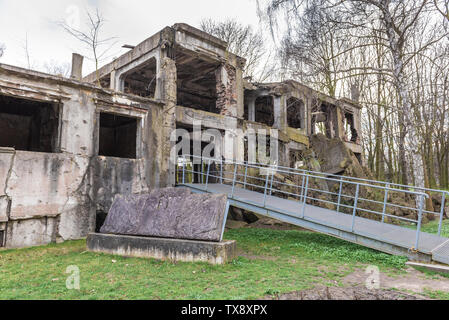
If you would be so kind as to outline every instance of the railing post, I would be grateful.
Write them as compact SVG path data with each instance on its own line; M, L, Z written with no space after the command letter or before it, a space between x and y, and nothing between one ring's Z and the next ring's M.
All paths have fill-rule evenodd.
M422 222L423 206L424 201L423 200L424 196L422 195L420 195L419 207L418 220L418 224L417 229L415 246L415 250L418 250L420 234Z
M441 234L443 218L444 214L445 204L446 196L446 192L443 192L442 196L440 218L438 232L438 236L442 235Z
M340 206L341 202L341 196L343 181L343 177L340 178L340 183L338 197L337 212L339 213Z
M208 186L209 178L210 168L211 160L209 160L208 165L206 180L206 186L205 190L207 191L208 190Z
M204 176L203 163L203 159L201 156L200 161L200 166L201 180L200 184L203 184L204 182Z
M183 156L183 170L182 183L185 184L185 179L186 163L186 159L184 154Z
M265 208L266 204L266 198L267 194L268 182L269 175L267 171L266 176L266 178L264 192L264 201L263 203Z
M360 186L361 185L357 184L356 189L356 193L354 201L353 215L352 220L351 232L355 231L354 230L355 224L355 220L357 208L357 206L359 195L359 190Z
M246 161L245 168L244 184L244 189L246 189L247 179L248 163L248 161Z
M305 175L303 173L303 176L301 188L301 192L300 196L301 202L305 199L303 199L304 191Z
M274 176L274 171L271 167L270 165L271 175L270 190L269 194L270 196L272 195L272 191Z
M307 198L308 188L309 181L309 177L307 174L306 182L305 191L303 197L302 215L302 218L306 217L305 216L305 210Z
M388 189L390 188L390 184L387 184L386 187L385 191L383 207L382 218L382 223L384 223L385 219L386 209L388 197Z
M220 183L223 184L223 159L221 156L220 161Z
M238 164L234 163L234 175L233 179L232 188L231 198L235 197L234 196L234 192L236 179L237 169L237 165Z

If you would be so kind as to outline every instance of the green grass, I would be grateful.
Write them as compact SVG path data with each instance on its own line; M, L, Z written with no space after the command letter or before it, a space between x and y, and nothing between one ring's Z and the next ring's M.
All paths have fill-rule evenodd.
M428 222L429 223L422 224L421 229L422 232L424 232L436 235L438 234L439 223L439 219L437 218L436 220ZM447 219L442 222L441 236L449 238L449 220ZM400 225L411 229L416 230L416 224L411 224L401 223Z
M439 223L439 219L436 219L436 220L428 222L429 223L422 224L421 229L422 232L424 232L436 235L438 234ZM442 225L441 232L441 236L449 238L449 220L443 220ZM402 226L404 226L408 228L416 230L416 226L415 224L411 225L407 224L402 224Z
M443 300L449 300L449 294L448 292L440 291L436 291L425 289L423 294L432 299Z
M378 265L382 271L398 274L404 272L406 259L381 253L320 234L300 231L282 231L259 229L239 229L226 232L225 238L237 240L240 257L224 266L214 266L202 263L175 263L144 259L128 258L86 252L85 241L74 241L33 248L0 251L0 299L257 299L269 294L276 294L311 288L318 284L339 285L342 278L351 272L369 265ZM80 290L68 290L65 285L67 277L66 268L71 265L77 265L80 270Z

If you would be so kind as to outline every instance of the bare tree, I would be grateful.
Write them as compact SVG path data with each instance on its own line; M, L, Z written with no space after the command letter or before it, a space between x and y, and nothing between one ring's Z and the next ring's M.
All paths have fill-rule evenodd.
M449 2L446 0L434 0L434 4L437 11L443 16L447 23L448 21L449 23ZM446 26L447 28L447 25Z
M106 54L116 42L112 41L117 37L109 37L103 38L101 34L106 21L97 7L94 13L87 11L86 13L87 17L87 21L83 29L76 28L68 24L64 21L58 24L69 34L77 39L85 45L91 50L92 58L95 64L97 79L97 84L101 87L98 71L100 61L104 59Z
M67 78L70 76L71 68L71 67L70 63L60 63L53 59L43 64L43 68L45 72L54 75L56 75Z
M268 60L263 60L269 56L262 33L254 31L251 25L245 25L233 19L229 19L220 22L209 19L203 19L200 24L200 28L204 31L228 43L227 50L246 59L245 76L254 78L258 81L267 77L267 73L270 73L271 70L268 66Z
M30 53L29 45L28 40L28 33L26 33L24 43L23 41L22 47L24 51L27 65L27 68L31 70L34 67L31 62Z
M6 49L6 47L4 43L0 43L0 58L3 56Z
M388 88L391 84L395 90L388 98L394 98L387 112L393 111L388 125L399 130L398 136L394 137L398 155L398 165L400 173L400 182L408 185L410 168L406 154L407 145L411 150L419 148L416 142L417 133L414 124L411 96L411 63L415 57L426 55L426 51L448 35L442 30L441 23L436 23L434 18L435 7L432 0L408 0L404 1L382 0L349 0L345 1L331 0L269 0L262 11L273 32L276 30L277 20L284 16L288 31L294 30L298 35L295 40L305 40L291 42L291 38L284 42L282 54L289 53L286 49L297 55L303 51L299 61L321 67L321 73L330 75L340 73L339 77L330 80L359 77L361 73L365 79L369 75L380 75L377 81L386 82ZM343 36L349 46L339 46L338 39L331 41L331 37ZM298 29L301 24L296 23L305 17L311 28ZM376 53L382 53L380 64L375 61L379 58ZM386 50L375 50L375 46L381 46ZM421 35L421 41L416 41L416 35ZM311 10L314 15L310 17L306 16ZM338 84L343 88L345 82ZM383 95L376 94L379 99ZM379 106L382 100L378 100Z

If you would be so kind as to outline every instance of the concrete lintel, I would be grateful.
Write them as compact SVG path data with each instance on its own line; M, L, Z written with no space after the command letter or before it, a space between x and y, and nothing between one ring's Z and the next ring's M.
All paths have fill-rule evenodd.
M130 257L151 258L162 260L189 262L205 262L213 264L223 264L230 261L236 257L236 241L211 242L160 238L145 237L90 233L87 238L87 247L89 251Z

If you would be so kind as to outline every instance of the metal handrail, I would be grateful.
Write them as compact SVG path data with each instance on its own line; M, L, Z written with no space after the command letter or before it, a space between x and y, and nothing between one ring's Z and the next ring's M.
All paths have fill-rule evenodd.
M354 229L357 211L367 212L382 216L382 223L385 223L385 217L390 217L396 219L417 224L415 248L418 248L421 230L423 213L436 215L439 213L423 210L424 198L430 198L427 193L416 191L415 190L424 190L424 188L415 187L414 191L394 188L394 186L403 187L398 184L387 183L366 179L338 176L338 179L331 178L336 176L317 172L284 167L275 165L211 158L188 155L183 155L182 175L184 184L186 171L192 173L192 177L196 174L201 177L201 183L206 182L206 191L210 182L209 178L218 178L221 184L225 182L231 182L232 186L231 198L235 198L234 193L236 185L242 183L245 190L248 186L263 189L264 195L263 207L266 207L267 197L275 193L288 194L299 198L303 204L302 209L302 218L305 218L305 209L307 200L311 200L319 202L330 203L338 206L336 212L340 212L340 207L352 209L352 232ZM388 202L388 192L396 192L415 196L418 201L418 208L412 207L407 207ZM338 193L317 189L310 186L310 179L320 179L326 182L335 182L340 184ZM360 197L360 187L372 188L384 191L384 202ZM417 220L392 215L387 212L387 207L397 207L411 210L419 212ZM302 177L302 184L289 184L274 180L274 177L277 172ZM187 158L192 158L201 159L201 163L207 165L207 173L205 173L201 164L201 171L189 170L186 169ZM338 196L338 202L330 201L327 199L318 199L308 195L310 191L320 192L332 196ZM359 206L361 202L366 202L375 203L383 206L382 213L365 208ZM354 196L343 194L342 189L343 184L355 185L356 191ZM261 174L266 176L265 179L247 174L249 168L267 171ZM434 190L443 193L442 208L440 215L440 222L438 234L440 236L444 210L444 203L446 191L438 190ZM297 188L298 194L281 190L276 188L277 184ZM210 167L212 162L220 165L220 171L212 171L215 173L220 172L219 176L211 174ZM342 198L354 199L352 207L341 203ZM248 178L254 179L260 181L264 181L264 186L252 184L248 182ZM234 169L232 173L223 169L224 165L233 165ZM238 173L237 166L244 166L244 174ZM233 178L226 178L226 174L233 174ZM237 181L243 176L243 182ZM383 187L375 184L385 184ZM360 182L350 181L349 179L355 180ZM410 185L406 188L413 188Z
M278 170L280 169L284 169L290 172L300 172L308 174L320 175L324 175L327 177L334 177L345 182L349 180L358 181L362 181L366 183L371 183L383 185L388 187L392 186L400 188L404 188L416 190L431 193L429 192L437 193L441 193L440 212L424 210L423 212L429 214L434 214L439 216L439 220L438 235L441 235L442 228L442 224L444 216L445 205L447 200L446 197L449 197L449 191L408 185L394 183L376 180L366 179L354 177L343 176L334 174L326 173L315 171L294 168L277 165L275 166ZM267 165L259 163L250 161L239 162L241 161L230 161L238 164L239 165L247 164L252 165ZM196 158L201 158L206 159L205 157L193 156ZM212 157L207 159L213 159Z
M340 182L351 182L347 180L363 181L369 183L381 184L385 185L389 187L394 186L402 188L414 189L426 192L437 192L442 194L441 208L440 212L435 212L424 210L425 213L433 213L440 216L441 219L444 215L444 211L446 198L445 196L449 196L449 191L406 185L393 183L382 181L359 178L325 173L316 171L312 171L303 169L299 169L276 165L269 165L255 162L247 161L225 160L225 162L221 161L221 163L226 164L233 164L249 166L256 167L264 166L274 168L279 172L290 173L294 172L298 172L310 174L317 178L322 178L323 175L327 177L337 177L331 181ZM189 155L185 157L190 157L215 161L218 159L205 157L193 156ZM389 190L396 191L406 191L404 190L395 188ZM369 185L372 187L376 187L378 186Z

